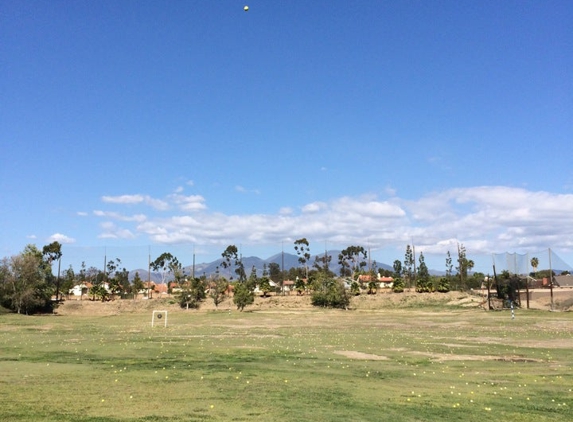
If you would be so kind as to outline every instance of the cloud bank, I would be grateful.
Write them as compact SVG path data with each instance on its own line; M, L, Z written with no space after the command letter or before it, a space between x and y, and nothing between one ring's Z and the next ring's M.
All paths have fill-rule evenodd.
M573 251L573 195L498 186L475 187L450 189L431 193L413 200L397 197L394 192L386 199L371 195L355 197L345 196L325 202L313 202L297 206L278 204L276 213L262 214L228 214L209 210L206 199L199 195L185 196L179 193L168 195L162 200L143 195L103 196L102 203L120 207L146 206L161 212L128 214L116 209L94 211L93 215L102 219L100 236L106 238L133 239L162 244L191 243L201 245L225 245L238 242L245 244L275 244L292 241L300 237L349 245L354 244L367 245L373 248L400 247L414 241L418 249L431 253L444 253L455 250L457 242L462 242L470 250L477 253L491 253L495 251L537 250L549 247Z

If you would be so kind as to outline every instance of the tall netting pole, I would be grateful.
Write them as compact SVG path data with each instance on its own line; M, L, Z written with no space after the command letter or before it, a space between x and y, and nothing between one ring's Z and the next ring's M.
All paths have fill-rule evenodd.
M517 296L518 306L521 307L521 299L519 283L519 275L520 271L518 265L517 258L517 254L518 253L514 254L515 276L516 278ZM513 307L512 309L512 318L513 316Z
M527 253L526 256L527 262L526 262L528 270L528 271L525 278L526 296L526 304L528 310L530 308L529 297L529 273L531 273L530 268L531 270L530 266L529 253Z
M554 309L553 287L553 273L552 269L551 252L551 248L548 248L549 262L549 284L550 288L551 306L551 311L555 310Z

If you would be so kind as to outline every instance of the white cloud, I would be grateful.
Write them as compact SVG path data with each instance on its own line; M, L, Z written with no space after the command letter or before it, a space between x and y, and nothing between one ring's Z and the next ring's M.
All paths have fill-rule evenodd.
M143 203L152 207L158 210L165 210L169 209L169 204L162 200L153 198L150 196L137 194L135 195L106 196L102 196L102 201L106 203L121 204L138 204Z
M327 208L327 207L326 203L320 202L315 202L306 205L302 207L302 212L305 213L316 213Z
M144 221L148 218L143 214L137 214L129 216L126 216L116 212L105 211L99 210L92 211L96 216L101 217L108 218L116 220L130 222L130 221L139 222L139 223Z
M260 190L258 189L253 189L249 190L244 187L240 185L236 185L238 186L235 186L235 190L240 193L249 193L260 194Z
M380 250L387 248L402 248L413 241L418 250L431 254L455 253L458 243L463 243L469 252L487 254L498 251L537 250L549 247L573 251L573 195L529 191L525 189L497 186L483 186L468 188L458 188L430 193L417 199L404 199L394 196L385 201L371 195L355 197L344 196L327 202L319 201L308 203L300 208L284 207L272 214L248 214L240 215L209 212L204 196L172 194L165 198L170 205L179 211L176 215L147 216L140 214L128 216L108 211L94 211L95 215L134 226L121 229L114 226L102 226L104 237L128 238L132 236L147 236L152 242L165 244L186 243L223 246L230 243L275 244L306 236L311 242L331 242L343 246L361 244Z
M75 243L75 239L60 233L56 233L52 235L47 239L48 244L49 243L54 242L58 242L62 244L70 244Z
M344 213L351 215L360 216L361 218L368 217L388 218L405 217L405 212L400 206L384 201L379 201L371 200L368 198L359 199L347 197L343 197L333 202L332 209L336 212Z
M102 196L102 201L107 203L126 204L133 204L142 203L145 197L142 195L121 195L119 196Z
M170 205L166 202L162 200L152 198L146 195L145 199L145 203L150 206L158 210L168 210Z
M384 191L388 196L392 196L392 197L396 195L397 191L396 189L395 189L390 186L386 186L384 189Z
M110 222L104 222L99 225L102 229L102 233L97 237L105 239L132 239L136 237L130 230L123 228L117 227L114 223Z
M465 244L472 242L472 247L484 253L499 250L514 250L518 248L540 248L559 245L567 247L573 235L573 228L570 223L573 212L573 195L553 194L546 192L534 192L519 188L483 186L463 189L458 188L432 194L413 202L408 202L405 206L422 231L422 235L426 240L427 244L435 246L449 237L463 240ZM547 236L552 236L553 242L547 244Z
M187 196L176 194L172 194L169 198L172 202L178 206L180 210L187 211L197 211L206 209L205 200L202 196L198 195L191 195Z

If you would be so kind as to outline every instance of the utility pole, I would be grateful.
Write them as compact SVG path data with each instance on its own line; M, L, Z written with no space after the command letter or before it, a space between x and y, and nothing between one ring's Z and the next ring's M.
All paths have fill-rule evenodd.
M413 265L414 281L416 278L416 260L415 247L414 242L412 237L412 245L413 261Z
M192 280L196 279L195 278L195 247L193 244L193 252L192 269Z
M550 288L551 306L551 311L555 310L554 309L553 287L553 275L551 259L551 250L549 247L548 251L549 257L549 275L550 279L549 284Z

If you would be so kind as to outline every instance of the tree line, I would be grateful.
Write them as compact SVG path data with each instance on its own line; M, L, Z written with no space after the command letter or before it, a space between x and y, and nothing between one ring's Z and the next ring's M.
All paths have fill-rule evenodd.
M391 290L397 294L409 289L421 293L479 288L486 276L482 273L471 273L475 263L468 258L465 247L458 244L456 260L448 250L445 261L445 276L431 276L422 252L416 257L414 245L407 245L403 260L394 260L392 270L378 268L376 261L370 262L368 251L360 245L351 245L338 253L339 275L331 271L332 256L326 251L322 254L315 255L315 260L311 263L310 242L305 238L294 240L293 247L298 257L299 266L285 270L275 263L265 264L261 277L254 266L248 276L239 250L236 245L228 245L221 254L222 260L214 275L197 277L193 274L187 274L177 257L166 251L150 262L149 269L161 274L161 280L184 308L198 308L207 297L211 297L217 307L233 290L233 301L240 310L253 303L255 294L259 293L264 297L273 292L284 293L284 280L292 280L297 294L310 294L312 303L317 306L345 308L349 306L351 296L361 294L376 294L379 288L379 276L393 277ZM104 270L86 266L83 261L79 271L75 272L71 265L60 272L59 266L62 255L61 244L54 242L39 249L34 245L27 245L19 255L3 258L0 267L0 305L17 313L29 314L51 311L74 286L81 285L81 295L91 300L106 300L131 297L135 299L142 290L152 299L154 286L143 281L137 272L131 281L128 272L118 257L105 262ZM57 277L51 270L57 262L58 266ZM230 275L227 279L221 273L223 268Z

